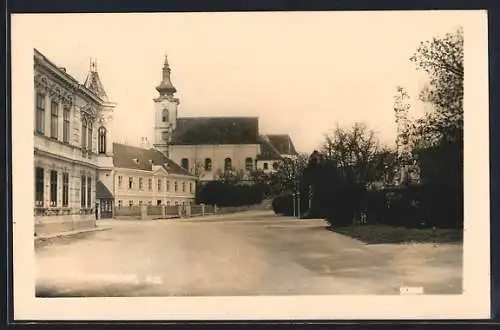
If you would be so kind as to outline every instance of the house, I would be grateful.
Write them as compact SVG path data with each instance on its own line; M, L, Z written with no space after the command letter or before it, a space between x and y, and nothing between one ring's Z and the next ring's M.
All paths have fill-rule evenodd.
M260 135L261 145L260 153L256 156L256 168L268 174L276 172L278 169L282 160L286 158L295 158L298 154L290 136L285 134L279 135L276 134L272 135Z
M138 205L165 205L169 206L193 204L195 202L196 184L196 177L181 167L156 149L147 149L116 143L113 146L114 153L113 157L114 173L114 202L117 208Z
M116 105L108 100L97 72L96 62L91 62L90 70L84 83L80 83L68 73L66 69L55 64L35 48L34 53L34 174L34 204L35 234L76 229L95 226L96 214L96 182L102 178L109 177L112 171L112 114Z

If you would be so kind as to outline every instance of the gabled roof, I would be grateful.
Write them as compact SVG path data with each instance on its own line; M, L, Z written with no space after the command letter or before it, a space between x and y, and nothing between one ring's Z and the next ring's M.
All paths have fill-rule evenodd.
M147 171L153 171L153 165L163 166L168 173L182 175L193 176L190 172L181 167L156 149L146 149L133 146L115 143L113 145L113 165L120 168L135 169Z
M109 101L106 93L103 86L96 68L95 63L91 63L91 67L89 72L84 83L84 86L104 101Z
M281 155L296 155L297 153L291 138L288 134L268 134L266 136L274 147L276 148Z
M171 143L175 145L195 145L218 144L259 144L258 119L257 117L192 117L190 118L178 118L176 129L174 130Z
M285 155L297 155L297 151L296 151L290 136L285 134L281 134L279 135L275 134L267 135L261 135L260 138L261 153L257 156L257 160L277 160L281 159Z
M281 157L280 153L273 145L269 139L265 135L261 135L259 138L260 142L260 154L255 158L258 160L277 160L281 159Z
M109 189L99 180L96 183L96 199L112 199L113 197L113 195Z

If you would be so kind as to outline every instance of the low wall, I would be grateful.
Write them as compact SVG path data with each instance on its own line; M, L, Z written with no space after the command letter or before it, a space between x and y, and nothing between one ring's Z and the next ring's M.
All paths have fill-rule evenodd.
M202 205L172 206L160 205L158 206L146 205L141 206L125 207L115 208L115 219L120 220L146 220L163 219L198 216L204 215L213 214L218 212L218 207L211 205Z
M91 214L83 215L77 214L72 215L46 216L35 216L35 225L34 232L36 236L41 235L54 234L59 232L63 232L76 230L87 229L91 228L96 227L96 222L95 215Z

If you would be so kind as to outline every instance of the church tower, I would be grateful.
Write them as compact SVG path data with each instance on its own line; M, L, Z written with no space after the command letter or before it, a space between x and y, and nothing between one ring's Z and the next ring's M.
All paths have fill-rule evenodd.
M155 107L154 147L167 156L169 155L169 144L173 130L175 130L176 126L177 112L179 104L179 99L175 98L174 95L177 91L171 82L170 73L171 71L169 65L167 56L165 56L164 64L162 72L162 80L156 89L159 93L158 97L154 99Z

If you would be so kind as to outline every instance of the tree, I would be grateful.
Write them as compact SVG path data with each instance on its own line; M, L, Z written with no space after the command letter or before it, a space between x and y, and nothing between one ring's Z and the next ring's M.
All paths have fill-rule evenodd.
M363 123L354 123L352 127L346 129L339 126L337 126L330 135L326 134L324 142L321 149L321 152L325 159L339 169L344 178L353 186L364 187L369 181L376 180L378 175L376 168L380 166L380 161L385 158L381 156L387 154L388 150L383 149L380 144L375 132L371 130ZM382 150L385 153L381 154Z
M410 59L416 65L418 70L424 70L429 76L430 80L428 85L420 92L420 99L433 105L435 109L413 124L414 135L417 139L417 147L435 146L443 141L448 142L462 141L463 137L463 89L464 73L463 58L464 54L463 47L464 43L463 30L460 26L454 33L448 33L443 37L422 42L416 52Z
M293 158L285 158L281 161L277 171L271 175L270 180L272 187L272 191L279 193L287 192L291 192L295 191L299 180L303 173L305 168L307 167L307 163L309 158L307 154L300 154Z

